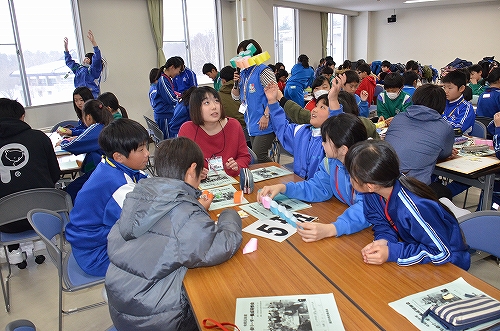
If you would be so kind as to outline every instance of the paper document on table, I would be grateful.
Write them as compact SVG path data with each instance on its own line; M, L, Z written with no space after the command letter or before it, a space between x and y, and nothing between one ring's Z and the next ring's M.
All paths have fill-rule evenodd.
M472 296L483 295L487 295L469 284L461 277L452 282L424 291L408 296L396 301L389 303L389 306L405 317L420 330L429 331L446 330L441 324L431 317L427 317L422 323L421 321L422 314L430 307L436 305L440 306L450 302L468 298ZM484 329L486 326L494 324L498 322L497 320L466 330L471 331Z
M80 167L79 163L83 162L84 159L86 154L82 154L78 155L75 155L61 156L57 158L59 165L61 171L75 169L81 168Z
M286 296L262 297L237 298L236 303L236 312L235 323L241 331L266 330L298 330L321 331L340 331L345 330L332 292L325 294L294 295Z
M251 171L253 178L254 182L257 182L273 178L287 175L292 174L292 172L286 169L280 167L274 166L268 166L270 167L265 167L252 170Z
M469 174L496 164L500 163L499 159L492 157L484 157L466 156L462 156L464 157L454 158L454 159L438 163L437 166L439 168L443 168L462 173Z
M311 205L299 200L295 199L291 199L282 194L278 194L274 199L278 204L284 206L286 210L292 212L308 208L311 208ZM274 216L274 215L270 210L265 208L260 202L248 203L250 204L240 206L240 208L258 219L267 219Z
M235 206L239 204L234 202L234 194L237 190L231 185L226 185L228 186L218 187L209 189L207 190L215 196L210 206L209 210L213 210ZM243 198L240 204L244 204L249 203L247 199Z
M212 171L210 171L207 176L207 178L202 181L199 186L200 189L203 190L215 187L223 186L238 183L238 181L233 178L223 171L216 172Z

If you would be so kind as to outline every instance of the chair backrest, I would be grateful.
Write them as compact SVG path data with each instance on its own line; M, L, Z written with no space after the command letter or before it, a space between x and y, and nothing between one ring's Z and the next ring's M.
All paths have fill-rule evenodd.
M476 120L475 121L473 125L472 130L469 135L474 137L483 138L483 139L486 138L487 134L487 130L485 125L481 122Z
M250 153L251 159L250 164L256 164L257 162L257 156L253 150L249 147L247 147L248 149L249 155Z
M16 320L11 322L6 325L5 330L6 331L36 331L36 327L35 326L31 321L23 319L24 320Z
M463 232L466 242L471 248L483 251L500 258L500 211L479 211L458 218L459 224Z
M29 211L36 208L44 208L61 214L65 222L67 222L66 216L71 210L73 206L71 198L66 192L55 188L37 188L17 192L6 196L0 199L0 225L6 224L15 221L26 219L26 216Z
M62 272L62 253L61 249L63 242L63 235L64 221L58 213L45 209L36 208L28 211L27 217L29 222L35 231L40 237L45 244L47 251L53 262L59 270L59 272ZM58 248L52 240L59 233L59 246Z
M150 136L153 140L153 141L157 146L162 140L166 139L165 138L162 131L154 120L151 119L144 115L144 119L145 119L147 125L147 129Z
M78 124L79 124L77 120L65 120L56 124L52 127L51 132L55 132L59 127L69 128L78 126Z

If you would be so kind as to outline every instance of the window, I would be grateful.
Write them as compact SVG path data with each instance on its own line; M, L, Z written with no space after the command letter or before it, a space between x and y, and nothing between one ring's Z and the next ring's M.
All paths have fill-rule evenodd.
M220 71L220 56L221 52L219 51L217 10L215 1L199 0L170 0L164 2L163 10L164 19L163 48L166 59L175 56L181 56L184 60L187 67L194 71L197 76L198 84L209 84L213 81L201 72L204 64L208 62L213 63Z
M297 55L296 54L296 35L295 33L296 9L280 7L274 7L275 37L274 36L275 45L276 62L282 62L286 68L291 68L296 62Z
M75 34L75 26L71 0L9 0L0 2L0 97L16 99L25 106L40 105L71 100L74 88L73 81L74 76L66 66L64 60L63 36L68 37L73 57L78 62L77 50L77 42Z
M328 15L328 40L327 55L331 55L336 63L336 67L342 64L344 60L344 47L345 15L330 13Z

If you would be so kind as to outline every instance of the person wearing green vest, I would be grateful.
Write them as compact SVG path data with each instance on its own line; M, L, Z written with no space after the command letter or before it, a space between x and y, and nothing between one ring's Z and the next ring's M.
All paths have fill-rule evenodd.
M202 72L203 74L208 76L209 78L213 80L213 84L215 91L219 91L222 85L220 74L214 64L210 63L205 63L202 68Z

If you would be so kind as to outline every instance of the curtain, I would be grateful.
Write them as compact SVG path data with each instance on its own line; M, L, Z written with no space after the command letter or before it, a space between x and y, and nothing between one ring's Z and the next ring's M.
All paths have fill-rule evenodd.
M157 54L158 66L159 67L165 64L166 60L163 50L163 0L147 0L148 10L150 19L153 36L157 50Z
M320 13L321 23L321 34L322 52L322 56L323 58L328 55L327 54L327 48L328 28L328 13L322 12Z

